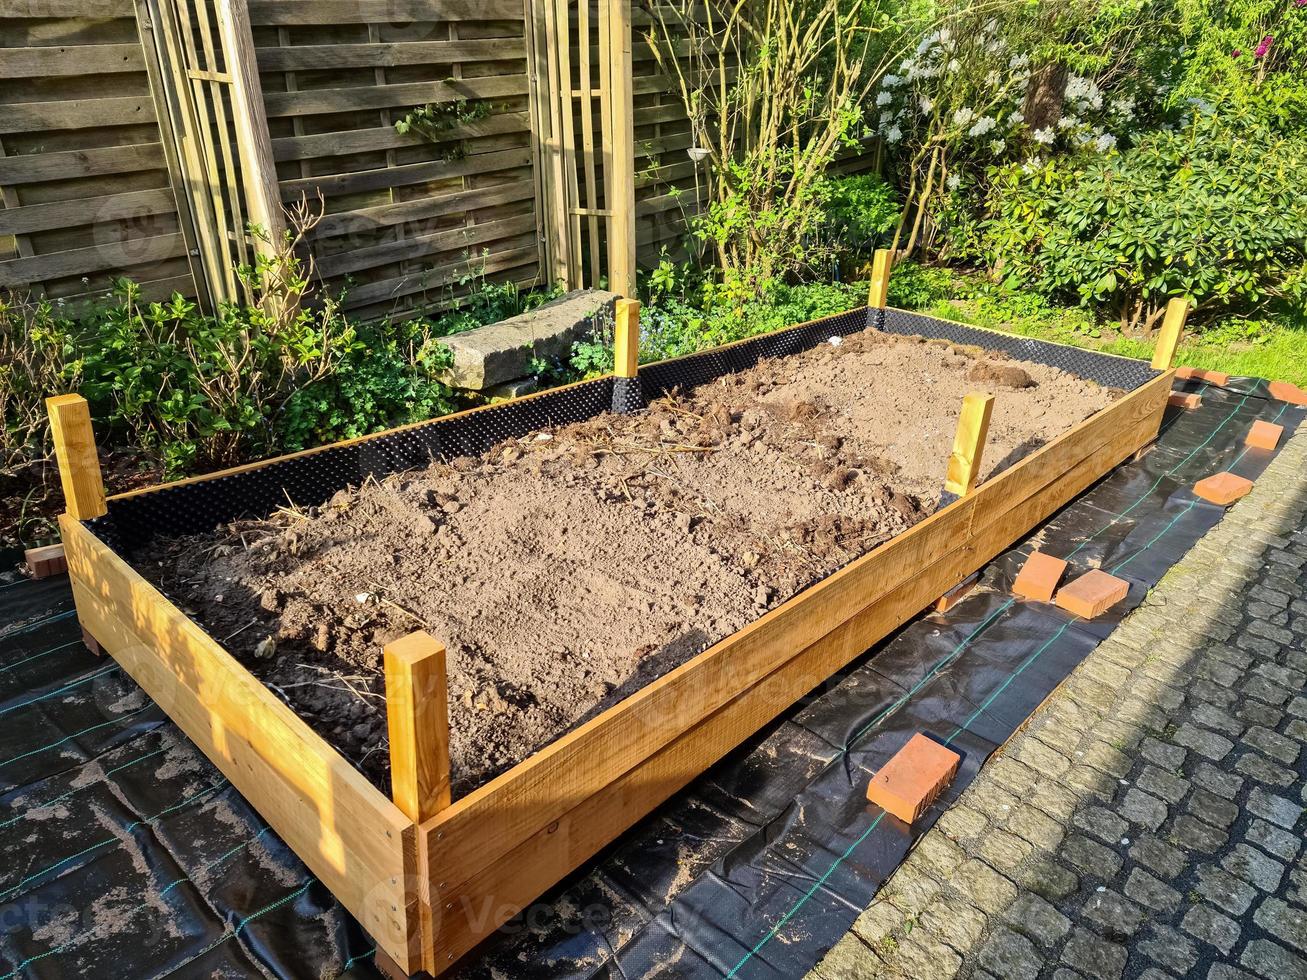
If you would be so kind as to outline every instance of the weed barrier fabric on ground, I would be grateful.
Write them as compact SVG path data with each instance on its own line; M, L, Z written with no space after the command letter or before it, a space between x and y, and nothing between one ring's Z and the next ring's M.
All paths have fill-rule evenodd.
M982 587L947 614L920 619L817 691L669 802L471 955L453 975L475 977L801 976L846 929L940 809L935 807L911 830L869 807L864 796L869 776L916 730L926 730L963 753L963 766L939 806L955 800L985 759L1223 512L1188 492L1196 479L1227 468L1255 480L1272 454L1242 446L1247 427L1258 417L1295 429L1304 411L1267 399L1260 383L1235 381L1225 390L1202 385L1203 407L1193 412L1168 411L1160 445L1138 462L1120 468L987 570ZM0 980L32 976L372 976L372 944L328 892L152 702L109 661L84 652L65 577L35 583L0 574L0 854ZM1076 623L1053 606L1009 602L1008 587L1026 553L1036 546L1071 558L1074 572L1098 564L1132 581L1129 602L1094 624Z

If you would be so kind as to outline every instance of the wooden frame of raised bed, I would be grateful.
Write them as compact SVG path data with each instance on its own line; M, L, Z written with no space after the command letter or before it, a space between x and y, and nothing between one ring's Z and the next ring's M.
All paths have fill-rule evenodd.
M60 524L79 618L86 632L125 669L207 755L376 940L379 965L398 973L441 972L520 910L793 703L981 567L1157 435L1174 373L1166 370L907 531L836 572L452 804L449 800L443 649L420 633L387 648L388 707L395 800L385 796L191 619L143 578L87 523L107 513L86 403L74 394L49 400L52 424L68 508ZM213 480L294 458L284 457L190 481ZM634 375L634 355L627 346L616 361L626 377ZM626 308L619 317L619 342L634 337ZM1169 335L1159 367L1168 368L1176 337ZM884 309L884 290L873 286L872 305Z

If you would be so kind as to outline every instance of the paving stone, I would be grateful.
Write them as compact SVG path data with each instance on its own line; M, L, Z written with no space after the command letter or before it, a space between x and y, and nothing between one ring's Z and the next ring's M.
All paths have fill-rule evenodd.
M1286 727L1285 731L1288 736L1302 742L1307 742L1307 722L1300 719L1293 719Z
M1121 857L1113 851L1086 837L1078 834L1072 834L1064 841L1059 856L1073 868L1093 877L1108 880L1114 877L1120 869L1122 862Z
M988 817L976 810L966 805L954 805L940 817L935 826L947 836L955 841L968 841L981 835L989 825Z
M1005 919L1011 928L1023 934L1037 944L1044 947L1054 947L1071 929L1071 921L1047 901L1034 894L1024 892L1008 910Z
M1275 663L1260 663L1252 670L1255 674L1261 676L1274 683L1293 691L1302 689L1307 683L1307 674L1283 665Z
M1296 762L1300 753L1300 746L1291 739L1261 726L1252 726L1244 736L1243 741L1269 756L1286 765L1291 765Z
M1176 878L1183 872L1188 862L1187 856L1180 850L1151 835L1145 835L1132 843L1128 853L1131 858L1156 872L1165 880Z
M1180 746L1161 741L1149 735L1142 742L1140 748L1141 754L1152 763L1164 770L1172 771L1177 770L1182 766L1187 755L1187 750Z
M1254 975L1238 968L1224 963L1214 963L1207 974L1207 980L1256 980Z
M1118 978L1123 974L1127 958L1127 950L1122 946L1102 939L1083 928L1076 927L1063 952L1063 962L1091 977L1107 980Z
M1185 807L1191 813L1217 828L1228 829L1238 817L1239 809L1236 805L1204 789L1196 789Z
M1268 896L1255 912L1253 918L1255 923L1284 943L1300 952L1307 952L1307 912L1290 906L1278 898Z
M1076 875L1061 865L1053 861L1041 859L1033 862L1021 871L1018 878L1021 887L1052 902L1059 902L1078 890L1080 882Z
M1289 704L1287 709L1290 714L1296 717L1307 719L1307 696L1298 695Z
M1172 804L1178 804L1189 790L1191 782L1162 769L1154 765L1148 765L1135 781L1137 787Z
M1148 872L1140 868L1131 868L1124 889L1125 894L1134 901L1158 911L1172 911L1179 907L1181 897L1179 892Z
M1080 758L1083 763L1115 778L1122 778L1129 774L1133 766L1133 760L1121 751L1104 741L1098 741L1092 743L1085 748Z
M941 883L925 871L924 864L913 854L893 875L882 893L884 898L903 909L922 909L941 891Z
M1215 905L1232 915L1244 915L1257 893L1253 887L1217 865L1204 865L1198 869L1198 881L1196 891Z
M879 898L861 913L852 926L852 931L870 946L877 946L886 936L890 936L901 928L908 915L898 906L887 899Z
M997 871L1010 873L1033 852L1033 846L1019 837L1003 830L991 829L980 842L976 850L977 855Z
M827 953L812 973L823 980L878 980L885 977L885 969L880 959L852 933L846 933Z
M1244 784L1245 780L1239 776L1221 771L1207 762L1202 762L1197 765L1193 774L1193 782L1224 798L1233 799L1238 793Z
M1248 633L1265 638L1277 644L1284 646L1293 642L1294 636L1290 630L1274 626L1266 622L1254 620L1247 624L1246 629Z
M1077 811L1072 820L1074 825L1102 841L1114 845L1129 831L1129 825L1125 820L1101 806L1089 806Z
M1237 922L1207 904L1200 904L1192 907L1185 915L1181 923L1181 928L1194 937L1219 949L1223 954L1228 955L1240 937L1241 931Z
M993 780L1015 793L1022 795L1028 794L1040 780L1037 773L1028 766L1006 754L995 761L986 765L986 772L992 776Z
M1149 958L1180 976L1186 976L1198 960L1199 953L1197 947L1178 931L1165 925L1153 925L1144 939L1139 942L1138 947Z
M919 839L914 850L914 855L946 880L966 858L965 852L945 835L927 833Z
M983 862L973 858L968 860L957 869L952 881L955 887L975 905L989 913L1001 912L1016 897L1017 889L1013 883Z
M1088 765L1079 765L1061 776L1062 782L1082 799L1091 797L1107 802L1115 795L1117 784L1116 779Z
M1304 811L1303 807L1284 797L1269 793L1260 787L1254 787L1250 793L1246 805L1249 811L1286 829L1293 829Z
M921 915L921 925L959 953L965 954L973 948L983 934L987 921L986 914L964 901L948 900L934 903Z
M1019 798L990 780L980 780L969 788L964 798L967 804L982 812L989 820L1002 826L1019 804Z
M1080 801L1072 791L1050 780L1042 783L1036 788L1030 798L1030 802L1054 819L1065 821L1069 820Z
M1234 846L1231 851L1221 862L1221 866L1234 875L1266 892L1273 892L1278 888L1284 873L1284 866L1273 858L1247 844L1239 843Z
M1193 709L1193 720L1206 727L1218 731L1232 738L1238 738L1244 731L1245 725L1236 718L1224 711L1209 704L1200 704Z
M1091 893L1082 906L1082 916L1096 928L1104 937L1115 941L1124 942L1137 931L1144 919L1144 912L1139 906L1112 890L1107 888Z
M1209 854L1216 854L1228 841L1229 834L1187 814L1183 814L1174 821L1168 838L1172 843L1188 850Z
M1132 823L1144 826L1150 830L1156 831L1167 818L1168 812L1166 804L1154 797L1132 786L1117 807L1119 813Z
M1241 698L1237 692L1222 687L1204 679L1198 679L1191 682L1188 689L1189 696L1226 708L1233 706Z
M1291 695L1291 691L1260 676L1253 676L1242 684L1242 689L1244 693L1263 701L1270 705L1277 706L1284 704Z
M1249 943L1240 957L1240 963L1269 980L1301 980L1307 976L1307 961L1281 946L1260 937Z
M1055 850L1065 837L1066 831L1060 823L1033 806L1026 805L1019 808L1008 820L1007 829L1027 841L1038 849L1049 851Z
M895 958L897 965L904 975L912 977L924 976L937 977L943 980L956 976L962 964L962 956L938 939L921 931L915 931L900 944Z
M1237 758L1234 768L1239 772L1263 783L1281 788L1288 787L1298 779L1293 771L1272 763L1262 756L1253 752L1246 752Z
M1246 699L1235 707L1235 715L1241 720L1250 724L1256 724L1272 728L1279 725L1285 715L1282 710L1252 699Z
M999 928L990 938L981 949L978 959L979 965L993 972L996 976L1013 980L1033 980L1038 976L1043 960L1033 944L1024 936L1005 928Z
M1269 853L1285 861L1292 861L1297 855L1301 847L1301 839L1291 833L1258 818L1251 822L1245 835L1247 839Z
M1027 763L1035 769L1053 776L1058 776L1067 772L1071 767L1072 763L1066 756L1050 748L1042 742L1032 738L1025 738L1022 742L1017 754L1020 760Z
M1182 724L1171 740L1176 743L1192 750L1212 761L1219 761L1225 757L1233 747L1233 742L1222 736L1187 722Z

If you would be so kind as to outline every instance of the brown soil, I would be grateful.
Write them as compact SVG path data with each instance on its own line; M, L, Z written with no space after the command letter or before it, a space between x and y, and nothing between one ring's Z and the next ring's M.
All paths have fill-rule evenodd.
M27 547L58 541L57 517L65 508L57 466L52 457L0 468L0 547ZM157 462L130 450L100 452L100 463L107 494L118 493L159 483L163 472Z
M326 506L223 527L216 533L156 544L141 567L381 787L388 776L381 645L422 627L447 645L454 795L465 793L930 513L936 504L961 399L981 382L998 395L984 460L986 474L1009 465L1109 402L1113 393L1046 366L1003 361L974 349L868 332L726 378L632 416L606 416L503 443L479 458L459 458L338 493Z

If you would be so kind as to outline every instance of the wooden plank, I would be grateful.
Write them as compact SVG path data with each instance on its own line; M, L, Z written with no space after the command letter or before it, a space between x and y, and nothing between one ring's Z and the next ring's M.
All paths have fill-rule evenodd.
M476 256L422 270L417 270L395 278L371 282L352 288L346 296L346 306L350 309L372 303L392 302L399 298L427 291L434 291L457 281L470 274L488 274L527 263L537 257L538 251L533 236L530 244L514 245L484 258Z
M266 113L271 117L324 114L402 107L467 99L496 98L501 96L481 93L505 90L504 94L519 94L521 70L500 77L470 78L457 81L446 80L393 84L382 86L370 85L339 88L312 89L286 93L268 92L265 96Z
M639 345L639 320L640 304L638 300L624 298L617 300L614 331L614 374L618 377L633 378L637 376Z
M987 437L995 398L991 395L972 391L964 397L952 450L947 465L947 472L944 488L945 493L961 497L972 492L978 482L984 447Z
M1178 297L1170 300L1167 305L1163 323L1151 365L1155 370L1166 370L1172 366L1190 308L1187 299Z
M531 232L536 228L534 214L527 213L497 220L456 227L432 234L415 236L370 247L355 248L329 255L320 255L315 262L319 273L323 277L333 277L399 262L421 259Z
M126 220L158 214L173 213L176 208L170 189L153 189L39 204L34 204L0 210L0 236L21 234L46 230L85 226L103 220Z
M42 152L0 158L0 185L12 185L152 170L164 170L165 164L161 143L150 143L50 152Z
M0 262L0 286L12 288L36 282L109 270L117 270L150 264L186 254L185 241L180 232L152 237L127 240L120 243L110 243L21 258Z
M420 41L295 45L283 48L260 48L256 54L259 69L273 71L306 70L321 70L356 67L393 67L419 65L449 65L457 62L522 60L525 56L522 38L493 38L455 41Z
M429 0L253 0L250 5L251 23L260 26L292 26L369 24L376 23L396 25L414 23L462 21L521 21L524 16L523 4L518 0L441 0L437 6Z
M535 188L530 181L523 179L471 191L462 191L426 196L412 200L341 212L325 216L308 236L310 242L342 235L360 235L378 232L390 225L436 219L444 215L477 208L486 208L534 200Z
M65 511L75 520L90 520L104 515L107 511L105 493L88 404L81 395L65 394L48 398L45 403L49 419L50 434L56 457L65 501Z
M0 48L0 78L46 78L145 71L145 67L140 46L136 44L98 44L94 45L24 47Z
M430 145L423 137L411 134L401 135L390 126L276 138L272 142L274 157L279 161L334 157L360 153L370 153L399 148ZM500 112L482 119L466 122L451 128L448 133L450 141L529 131L529 118L525 112Z
M383 652L392 792L395 804L411 821L418 822L430 818L448 806L451 799L446 660L445 648L428 634L420 631L403 637L386 645Z
M224 60L231 77L229 92L239 154L246 213L249 223L261 230L264 235L255 237L255 251L266 254L275 253L285 230L285 223L260 79L257 66L246 0L217 0L218 25L222 43Z
M133 13L132 0L0 0L0 19L92 19L96 20L131 17Z
M80 622L209 758L385 950L403 965L414 962L408 939L417 931L417 896L408 877L415 867L413 823L257 679L79 522L64 515L60 522Z
M612 91L609 98L610 116L607 138L611 145L612 197L607 203L612 212L608 230L609 288L620 295L631 297L636 296L636 256L634 116L632 106L632 49L631 0L603 0L610 3L610 54L614 61L612 71Z
M888 292L892 270L892 252L888 249L877 249L873 255L872 272L869 288L868 306L875 309L886 308L888 300Z
M524 167L530 163L530 152L528 147L485 154L473 154L459 160L430 162L364 171L348 174L293 179L282 182L281 191L283 200L297 199L301 193L330 195L357 193L365 191L445 180L473 172L487 173Z
M23 102L4 105L0 114L0 134L46 132L60 130L150 124L155 122L154 107L148 95L140 96L37 102Z
M450 887L471 877L490 855L505 853L673 740L839 624L864 612L905 578L942 559L970 534L974 517L983 509L989 522L997 520L1030 496L1029 486L1043 487L1121 431L1131 431L1141 418L1161 420L1161 380L1169 390L1169 378L1159 378L1087 420L989 483L786 602L763 617L455 803L451 808L422 826L430 848L429 864ZM957 583L943 584L932 583L918 609ZM476 853L468 851L469 834L476 834Z

